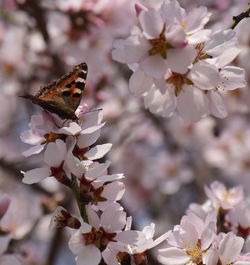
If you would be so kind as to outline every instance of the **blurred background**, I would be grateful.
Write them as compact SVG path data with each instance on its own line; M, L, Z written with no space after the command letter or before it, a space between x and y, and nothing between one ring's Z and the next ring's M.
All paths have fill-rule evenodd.
M250 120L249 116L250 100L249 85L224 94L229 114L227 118L222 120L210 116L194 124L185 124L176 114L169 118L161 118L144 109L143 103L128 91L128 82L131 72L127 67L112 61L111 55L112 45L115 39L128 36L130 26L135 25L137 21L134 10L135 1L121 0L36 0L0 0L0 7L0 145L0 194L8 193L12 200L10 207L5 217L1 221L1 226L12 230L16 239L11 244L11 248L25 255L25 265L75 265L73 256L68 248L69 235L66 230L49 231L48 226L52 212L58 204L75 209L70 192L51 178L35 185L26 185L21 182L22 177L21 170L25 171L42 165L42 154L25 159L22 153L30 147L20 141L20 133L28 128L31 115L41 112L41 108L32 104L19 96L27 92L34 95L41 85L45 85L67 72L75 65L84 61L89 65L89 71L83 101L92 108L103 108L105 124L99 142L111 142L113 146L107 158L112 161L111 173L122 171L125 175L126 193L121 202L128 214L133 216L134 229L141 229L152 222L156 223L156 234L159 235L176 225L187 209L190 203L197 202L201 203L205 201L204 187L216 179L230 186L239 184L243 185L246 194L250 194ZM197 5L204 5L213 13L207 27L214 29L228 28L234 15L241 13L247 6L248 0L184 0L179 3L188 10ZM242 20L236 28L241 52L233 63L245 69L248 85L250 81L250 36L249 19ZM158 5L162 1L144 0L138 1L148 7ZM158 264L151 252L150 264Z

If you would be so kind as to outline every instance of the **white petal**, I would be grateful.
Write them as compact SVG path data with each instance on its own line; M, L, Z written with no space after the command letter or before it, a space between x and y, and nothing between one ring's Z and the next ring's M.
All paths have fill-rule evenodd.
M227 116L227 112L223 97L222 96L218 91L213 91L211 90L207 92L208 106L210 112L216 117L220 118L224 118Z
M32 131L33 130L27 130L23 132L22 132L20 136L20 139L25 143L27 143L31 145L36 145L40 143L43 139L44 138L39 135L35 135Z
M112 204L111 206L105 209L101 216L101 224L105 229L105 231L109 232L113 232L120 231L125 226L126 222L126 213L122 210L116 209L116 207L112 207Z
M177 98L177 109L180 115L186 123L187 122L196 122L202 118L207 112L205 97L204 93L200 90L193 86L187 86L189 87L185 87L185 89L181 91Z
M204 41L208 41L210 39L211 31L212 30L206 29L202 29L204 30L199 30L199 31L195 33L190 36L187 37L188 43L191 45L193 45L204 42Z
M110 181L119 180L123 178L124 178L124 174L120 173L121 174L115 174L102 176L95 180L96 183L101 182L106 182Z
M132 64L133 63L140 62L143 57L147 56L149 50L150 50L151 46L147 39L142 35L140 34L136 34L138 35L133 35L128 38L125 40L116 40L114 43L114 48L112 51L112 57L113 59L122 63Z
M101 254L100 250L93 245L87 245L82 252L77 256L76 261L76 265L99 265L101 260Z
M185 47L187 48L181 49L170 49L167 54L167 59L169 67L172 70L170 71L176 72L181 74L185 74L189 69L190 65L191 66L194 59L197 53L194 47L190 46Z
M69 241L69 247L71 251L75 254L81 253L82 251L85 247L85 243L84 238L83 238L81 229L79 229L72 235ZM89 230L85 233L90 232L92 227L89 224Z
M119 181L115 181L113 182L108 184L104 186L104 189L102 193L102 196L106 198L111 201L116 201L120 200L123 196L125 191L125 187L124 183L123 183Z
M88 112L84 113L82 125L81 124L82 130L83 130L96 125L101 123L103 117L103 113L102 110L98 109L95 109Z
M37 168L26 172L22 172L24 173L24 178L23 176L22 182L26 184L32 184L37 183L46 178L47 176L48 178L51 174L50 170L47 168Z
M89 150L85 155L89 160L94 160L102 158L106 153L108 153L112 146L112 144L108 143L107 144L97 145Z
M69 125L69 127L63 127L60 129L54 132L61 134L71 135L75 135L79 133L80 133L81 129L81 127L75 122L71 122Z
M163 29L164 24L161 17L159 12L154 9L149 9L151 10L145 10L140 13L139 18L140 23L144 33L146 37L150 39L157 38L158 38L161 33Z
M85 134L79 135L78 140L78 147L80 148L84 148L89 146L95 143L99 137L100 135L100 130L98 130L94 132L89 134Z
M162 264L173 265L179 265L186 264L190 261L189 257L185 254L185 252L180 249L173 247L169 247L171 248L161 249L159 250L159 254L158 259Z
M186 24L186 30L187 34L191 34L198 31L199 32L203 29L204 25L209 21L209 17L212 15L209 13L208 14L207 8L202 6L202 7L192 9L188 14L185 21L186 21L185 26Z
M246 86L245 75L245 70L239 67L231 66L226 66L228 67L224 67L220 72L221 78L222 78L222 82L220 86L222 89L231 90L239 88L242 88Z
M188 76L194 83L197 87L204 90L208 90L216 88L219 85L220 81L220 76L218 71L216 67L214 67L214 66L202 61L195 63Z
M49 143L47 146L44 156L44 162L48 165L52 167L57 167L61 164L65 157L67 149L66 150L66 145L62 140L58 140L58 138L55 143Z
M201 236L201 246L202 250L206 250L211 244L213 239L214 239L215 235L215 232L209 227L207 227L204 231Z
M203 258L203 263L207 265L213 265L218 263L219 255L217 249L210 248L208 251L207 250Z
M163 1L163 3L160 9L161 14L163 21L165 21L169 26L169 24L178 23L178 22L181 23L186 16L186 13L184 9L180 7L180 5L178 1Z
M25 157L28 157L34 154L38 154L44 149L45 145L37 145L35 146L30 148L22 153Z
M120 233L116 235L115 239L123 243L128 244L135 245L133 246L141 245L147 241L145 236L143 232L139 231L127 230L128 231L123 231Z
M89 206L87 206L86 209L89 222L90 225L94 227L98 230L99 230L100 226L100 219L95 211Z
M142 61L140 65L140 69L144 72L149 76L155 78L163 78L166 72L167 68L167 60L163 59L160 55L154 55L146 58L146 59Z
M222 264L228 264L236 260L237 257L239 256L242 249L244 243L244 239L235 235L231 232L227 234L226 235L219 245L219 253Z
M153 242L150 247L152 248L158 245L168 238L168 237L171 233L173 231L169 231L165 233L159 237L155 240Z
M166 90L164 94L162 94L159 90L154 88L156 87L152 87L148 94L144 97L144 102L145 108L149 108L150 111L154 113L159 114L165 117L166 117L172 114L176 106L176 100L175 95L168 90ZM167 89L167 85L166 88Z
M233 31L235 30L227 29L229 30L218 31L214 33L211 37L210 41L209 41L205 44L205 48L208 54L214 56L212 57L216 57L219 56L229 48L235 46L236 46L237 40L236 33Z
M129 80L129 89L130 89L132 93L134 93L139 96L144 94L145 92L149 91L152 85L152 78L144 74L145 73L137 69L132 75Z
M184 30L181 25L171 25L173 26L169 27L167 32L166 33L167 42L170 44L175 48L183 48L185 47L187 43L186 38L186 34Z
M105 124L106 123L102 123L102 124L95 125L82 130L80 133L80 135L86 134L90 134L97 131L102 128Z
M107 168L110 166L111 162L109 161L104 162L106 163L100 163L96 165L92 168L91 168L86 172L85 177L90 180L92 180L98 178L103 175L105 174L106 176L107 172Z

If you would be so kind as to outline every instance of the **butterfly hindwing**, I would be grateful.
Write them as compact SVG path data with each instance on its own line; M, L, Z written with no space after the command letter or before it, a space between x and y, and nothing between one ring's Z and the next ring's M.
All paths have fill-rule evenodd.
M85 85L87 74L87 63L82 63L74 67L72 71L66 74L59 79L54 81L48 85L41 88L38 93L34 96L27 94L22 96L29 99L35 104L39 105L46 110L55 113L59 116L64 119L69 119L76 120L77 118L75 112L80 103Z

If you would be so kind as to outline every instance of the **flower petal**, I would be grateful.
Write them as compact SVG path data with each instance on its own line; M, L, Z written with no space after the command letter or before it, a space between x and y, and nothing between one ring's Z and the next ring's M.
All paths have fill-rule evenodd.
M51 174L50 170L47 168L37 168L26 172L22 172L24 175L22 182L25 184L32 184L37 183L46 178L47 176L48 178Z
M102 158L105 154L109 152L112 146L112 144L108 143L107 144L97 145L89 150L85 155L89 160L96 160Z
M140 13L139 18L140 23L143 30L144 35L149 39L151 39L158 38L160 35L163 29L164 24L159 12L157 10L153 9L148 9L150 10L144 10Z
M188 255L184 254L186 253L180 249L173 247L169 247L171 248L161 249L159 250L159 254L158 259L162 264L173 265L178 265L187 264L190 260L188 256Z

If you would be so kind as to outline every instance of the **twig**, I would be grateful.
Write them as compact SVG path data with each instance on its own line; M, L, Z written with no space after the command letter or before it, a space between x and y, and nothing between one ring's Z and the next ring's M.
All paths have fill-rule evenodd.
M237 26L239 22L245 18L248 18L250 15L250 4L248 4L248 8L237 16L235 16L234 15L233 20L229 28L232 29L233 29Z

